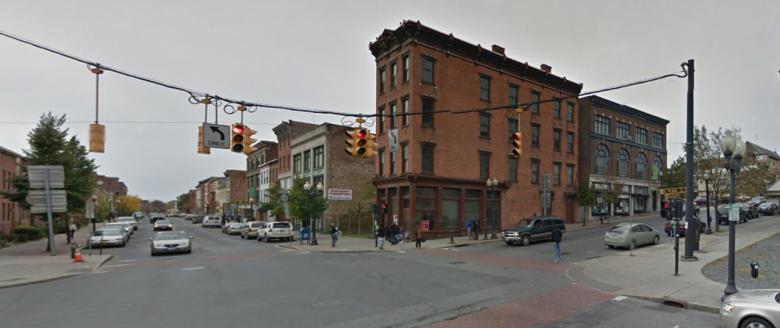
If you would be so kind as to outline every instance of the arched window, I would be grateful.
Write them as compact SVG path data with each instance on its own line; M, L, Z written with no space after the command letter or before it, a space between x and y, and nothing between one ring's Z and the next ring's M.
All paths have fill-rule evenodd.
M662 168L661 159L657 157L656 157L653 162L654 172L653 171L654 177L652 177L656 180L660 181L660 176Z
M621 149L618 154L617 161L618 159L618 176L621 177L627 177L630 175L628 174L629 168L629 158L628 153L625 149Z
M646 177L646 159L645 155L640 153L637 158L636 161L636 168L635 172L637 180L638 179L645 179Z
M601 144L597 148L597 157L596 170L596 174L603 175L607 174L609 158L609 150L605 145Z

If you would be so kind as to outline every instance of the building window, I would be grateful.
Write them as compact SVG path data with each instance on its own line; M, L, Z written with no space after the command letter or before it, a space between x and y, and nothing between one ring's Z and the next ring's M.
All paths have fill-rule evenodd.
M567 111L566 115L567 119L567 122L574 122L574 103L570 102L567 102Z
M645 179L646 177L646 159L644 155L640 153L637 158L636 161L636 169L635 174L637 179Z
M422 98L422 127L433 128L433 122L434 100L427 98Z
M396 114L396 103L394 102L389 105L390 127L390 129L394 129L395 128Z
M402 157L401 170L402 173L406 173L408 170L408 158L409 160L408 153L408 144L405 144L401 145L401 153Z
M653 133L653 147L662 149L664 144L663 139L663 134L657 133Z
M597 148L597 157L596 170L596 174L601 175L606 175L608 170L609 155L609 151L606 145L600 144Z
M489 138L490 134L490 124L491 114L487 112L480 112L479 115L479 120L480 128L479 126L480 133L480 137L485 138Z
M408 117L409 103L409 99L410 98L406 97L402 99L402 126L404 127L408 126Z
M535 115L539 115L540 113L539 105L541 95L540 92L534 91L533 91L531 95L531 102L530 109L532 114Z
M657 157L653 160L653 166L652 170L653 170L651 179L655 181L660 181L661 163L661 159Z
M630 137L630 125L626 123L622 122L617 122L616 125L617 130L617 134L616 137L618 138L625 139L629 139Z
M386 73L385 67L381 67L379 71L379 90L380 94L384 93L385 89L385 85Z
M537 124L532 124L531 127L531 141L532 147L538 148L540 144L539 135L540 126Z
M629 175L629 157L627 152L625 149L621 149L618 154L618 176L621 177L628 177Z
M384 106L383 106L379 108L377 120L378 120L377 125L377 133L378 135L382 135L384 130L384 117L385 113Z
M530 175L531 183L534 184L538 184L539 182L539 160L535 159L531 159L531 166Z
M389 173L391 176L395 175L396 154L396 152L390 151L389 151L389 156L390 162Z
M554 129L553 134L553 139L554 151L559 152L561 151L561 130L559 129Z
M485 180L488 178L489 174L489 165L490 153L486 152L479 152L479 172L480 180Z
M572 132L567 132L567 153L572 154L574 153L574 140L575 134Z
M422 82L433 84L434 82L434 69L435 61L433 58L426 56L422 56Z
M415 191L415 216L414 221L418 222L422 220L429 220L429 229L435 229L434 226L437 216L437 188L425 187L418 187Z
M514 156L509 156L508 159L508 179L506 179L510 182L516 182L518 181L517 176L517 170L518 158Z
M422 173L433 174L434 164L434 144L422 144Z
M402 71L402 76L403 82L408 82L409 78L410 60L410 58L408 54L404 54L402 57L402 66L403 64Z
M595 132L598 134L606 135L610 135L610 119L606 117L598 115L596 116L595 117Z
M508 134L508 138L509 144L513 144L513 134L518 131L518 124L519 122L517 118L508 118L507 120Z
M480 100L489 101L490 99L490 82L491 78L489 76L485 75L480 75Z
M647 143L647 130L643 128L636 128L635 142L644 145L648 144Z
M323 175L316 175L318 176L314 176L312 180L314 186L315 186L321 183L322 184L324 188L326 188Z
M313 152L314 156L314 169L316 170L323 169L324 167L324 146L319 146L315 148L314 148Z
M553 102L553 117L556 119L560 119L561 111L561 100L558 99Z
M561 163L554 163L553 166L553 183L555 186L559 186L561 182Z
M305 151L304 153L304 157L303 162L304 172L309 172L311 169L310 163L311 161L311 151Z
M380 176L380 177L384 176L384 150L380 150L377 152L378 160L378 176Z
M301 154L295 154L293 158L293 172L296 176L297 175L301 173Z
M509 87L509 105L516 106L517 106L519 100L518 95L518 86L516 85L510 84Z
M391 88L395 88L397 83L397 63L395 62L394 61L391 65L391 72L390 70L391 78Z
M572 165L567 165L566 170L566 186L570 187L574 185L574 166Z

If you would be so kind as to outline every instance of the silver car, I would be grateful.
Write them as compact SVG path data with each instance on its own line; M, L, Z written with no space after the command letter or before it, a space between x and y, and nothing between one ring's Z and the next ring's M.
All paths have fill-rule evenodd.
M251 221L246 224L245 228L241 231L241 237L244 239L256 239L258 236L258 231L264 229L268 223L261 221Z
M123 247L126 245L127 241L125 233L122 230L114 228L101 228L89 236L88 243L89 248L90 247L119 246Z
M725 297L722 302L720 312L722 326L728 328L732 327L747 328L768 328L780 326L780 293L775 289L762 289L758 290L742 290L734 294Z
M153 237L149 239L151 243L150 246L152 256L165 253L191 253L192 249L192 245L191 241L192 237L181 231L168 231L164 232L157 232Z
M239 223L235 222L234 223L230 223L226 226L225 231L226 234L231 235L238 235L242 234L242 230L247 226L243 223Z
M112 223L107 223L102 226L102 228L113 228L122 230L125 233L128 240L130 239L130 237L133 233L132 227L127 223L123 222L110 222Z
M128 216L129 217L118 217L115 221L118 223L122 223L129 224L135 232L136 231L138 230L138 227L136 219Z
M659 233L652 228L642 223L622 223L613 227L605 233L605 243L609 248L613 248L617 247L634 249L638 246L649 244L658 244L660 240Z

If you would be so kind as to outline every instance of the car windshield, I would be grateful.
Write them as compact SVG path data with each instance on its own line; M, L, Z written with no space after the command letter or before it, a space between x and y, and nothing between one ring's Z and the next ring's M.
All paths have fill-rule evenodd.
M532 225L533 219L522 219L519 223L517 227L531 227Z
M186 234L182 232L158 232L153 238L153 240L169 240L184 239L188 238Z
M612 227L609 231L611 232L622 233L628 230L631 227L628 225L622 224Z
M171 223L169 221L165 220L160 220L155 223L158 225L170 225Z
M290 224L288 223L274 223L273 228L290 228Z
M104 230L99 230L95 231L94 236L117 236L122 234L120 230L116 229L102 229Z

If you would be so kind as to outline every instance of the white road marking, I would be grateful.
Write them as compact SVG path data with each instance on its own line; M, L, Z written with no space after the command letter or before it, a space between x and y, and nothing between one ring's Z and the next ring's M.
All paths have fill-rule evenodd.
M134 259L131 259L127 260L123 260L116 262L119 263L127 263L136 262L139 260Z
M116 264L106 265L103 267L108 267L112 268L121 267L131 266L135 264L136 263L130 263L126 264Z
M624 296L620 295L622 296L617 296L613 298L613 301L618 302L622 301L628 298L629 297Z
M95 274L99 274L108 273L108 271L95 271L91 273Z
M406 251L400 250L396 252L398 252L398 253L402 254L406 253Z
M185 271L201 270L207 268L204 266L199 266L197 267L193 267L183 268L180 270Z

